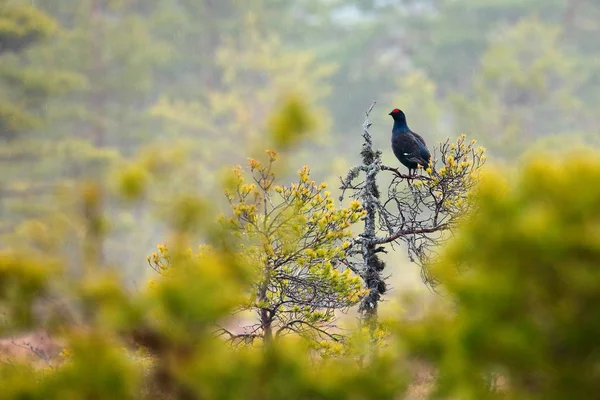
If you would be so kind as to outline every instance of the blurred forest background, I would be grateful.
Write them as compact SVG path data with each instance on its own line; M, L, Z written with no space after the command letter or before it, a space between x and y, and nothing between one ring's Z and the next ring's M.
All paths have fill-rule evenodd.
M487 148L494 161L512 163L527 154L542 149L562 153L572 145L599 146L600 66L600 2L583 0L395 0L253 0L249 1L127 0L1 0L0 17L0 234L4 244L16 232L34 229L31 225L52 210L69 208L69 198L57 205L55 193L83 180L106 177L111 171L133 169L132 160L152 160L160 170L178 162L180 171L160 193L205 192L214 188L219 172L270 146L264 134L269 116L286 95L294 94L315 111L317 126L290 161L294 167L309 163L315 176L332 183L358 160L358 145L363 113L373 99L379 101L374 126L376 146L384 150L383 163L398 165L389 148L391 121L386 113L396 106L406 110L411 128L433 142L462 133L475 137ZM161 239L161 230L142 203L133 210L111 207L114 222L104 251L107 263L117 262L129 270L131 279L146 272L145 256ZM403 282L419 276L408 271Z
M598 360L600 260L600 158L600 1L591 0L0 0L0 334L51 326L66 346L59 346L66 367L57 369L50 357L39 357L50 367L32 380L30 368L1 361L0 380L8 383L0 398L250 398L397 399L405 394L415 372L437 370L439 392L460 399L502 398L494 391L500 375L513 387L506 398L587 398L600 390ZM350 331L343 341L326 331L334 318L300 299L279 317L290 326L285 313L303 318L318 339L323 363L315 363L306 344L280 342L262 352L230 347L214 337L214 323L242 307L266 315L268 273L257 295L248 259L273 260L268 241L249 249L213 227L218 212L227 209L226 172L253 157L265 159L265 149L276 149L281 160L277 170L270 170L278 155L272 152L267 163L249 162L260 186L276 175L277 185L264 190L265 196L282 195L282 204L271 204L277 217L287 217L285 203L309 207L289 225L309 248L296 254L295 266L311 265L299 291L311 294L315 278L328 312L353 308L365 293L361 281L347 270L341 274L331 262L341 260L354 235L362 229L363 204L354 200L338 211L339 178L360 162L364 114L374 99L378 102L371 117L374 147L383 151L383 164L399 166L390 148L392 120L387 113L397 106L406 112L410 128L424 136L430 146L463 133L486 148L493 170L471 200L480 213L463 225L432 270L448 298L429 293L402 245L387 247L385 276L392 289L415 289L436 303L404 300L404 314L387 294L378 329ZM244 183L241 169L235 170L228 231L238 238L254 233L244 219L261 217L251 201L256 189ZM164 279L157 277L170 257L184 267ZM73 307L73 313L43 309L55 300ZM187 253L204 241L217 249L213 252ZM274 240L292 243L289 232L275 229ZM419 400L431 393L431 374L425 392L408 396ZM285 275L276 283L289 290L292 279ZM154 396L150 381L170 396ZM471 268L468 274L455 273L464 264ZM82 320L65 322L67 313ZM161 245L170 237L175 248ZM371 351L379 345L393 351ZM20 347L41 356L27 344ZM414 306L424 319L415 319Z
M2 0L0 43L0 165L0 234L4 238L59 206L54 201L57 189L67 189L78 181L101 177L141 157L159 162L184 164L186 172L174 177L169 190L180 192L204 191L214 188L216 172L268 147L264 133L268 117L284 96L295 94L318 114L316 130L289 162L293 165L309 164L317 177L334 183L357 159L363 113L373 99L378 101L374 130L377 148L389 149L391 122L386 112L397 106L405 109L411 129L423 134L431 143L463 132L480 140L496 162L513 162L527 153L541 149L562 153L573 144L599 145L600 67L600 4L594 1L542 0L515 1L495 0L387 0L254 0L250 1L124 0L54 0L32 1ZM135 277L145 272L145 256L161 238L161 230L140 204L133 210L113 209L115 219L105 251L108 263L119 261ZM398 164L390 151L385 151L383 161L392 166Z

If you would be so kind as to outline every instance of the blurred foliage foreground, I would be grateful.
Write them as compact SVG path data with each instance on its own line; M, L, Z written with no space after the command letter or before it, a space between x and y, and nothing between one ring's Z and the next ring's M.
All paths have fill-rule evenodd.
M139 398L214 399L393 399L406 397L552 399L591 398L600 392L600 315L597 310L600 298L600 158L583 154L560 162L534 158L521 166L518 177L508 182L499 174L486 174L475 195L474 212L431 269L445 294L425 316L411 320L400 315L382 322L375 350L367 332L360 328L346 333L340 341L334 315L356 304L364 293L357 278L336 268L351 235L347 228L364 216L360 203L354 201L346 208L336 209L325 185L312 182L307 168L300 169L297 184L277 186L277 153L268 152L266 161L250 160L250 182L238 168L226 184L232 212L216 221L209 201L189 196L173 202L168 218L171 228L170 244L148 258L151 265L163 275L133 293L122 285L115 271L100 267L98 255L104 229L99 191L89 184L79 195L86 224L81 263L85 268L82 274L66 274L62 258L50 255L43 246L28 248L21 246L0 253L0 311L3 316L2 335L43 327L50 331L62 350L59 357L46 356L42 368L34 368L31 363L2 358L0 366L0 399L116 399ZM232 332L231 314L259 309L260 324ZM144 189L136 180L125 177L122 188L127 198ZM414 374L425 367L432 374L420 396ZM71 311L48 309L39 318L39 307L60 301ZM280 264L275 275L259 267L268 259ZM205 245L196 252L189 250L199 237ZM59 232L45 232L50 239Z

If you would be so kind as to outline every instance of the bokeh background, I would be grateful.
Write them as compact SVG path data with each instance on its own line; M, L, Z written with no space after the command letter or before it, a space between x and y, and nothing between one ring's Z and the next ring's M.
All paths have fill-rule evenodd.
M112 222L101 250L105 264L118 265L131 285L151 274L145 258L164 238L161 209L168 213L172 197L198 193L218 199L221 171L246 162L246 158L275 145L270 135L270 115L289 100L309 106L314 124L300 145L285 156L292 173L306 163L319 180L328 181L335 195L337 178L359 161L363 113L375 99L378 103L373 114L375 145L384 150L383 162L398 165L389 148L391 121L387 114L395 106L406 111L410 127L432 143L464 133L486 147L493 163L513 165L541 150L560 156L573 147L600 147L600 1L589 0L149 0L0 0L0 246L36 238L50 228L61 227L62 246L75 248L83 233L74 220L78 205L70 194L72 188L89 180L101 180L110 189L121 184L133 191L145 180L148 166L168 178L142 201L130 207L121 199L104 198ZM401 247L387 257L394 287L419 287L419 270L407 261ZM75 270L82 256L74 250L71 256Z

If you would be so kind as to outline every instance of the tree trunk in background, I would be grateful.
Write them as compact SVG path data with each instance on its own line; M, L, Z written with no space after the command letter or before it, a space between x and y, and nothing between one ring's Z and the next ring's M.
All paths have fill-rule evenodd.
M94 141L97 147L102 147L106 145L106 96L104 83L106 71L104 60L104 54L105 36L103 19L104 15L103 0L92 0L90 8L91 33L90 64L89 81L92 86L89 99L90 106L90 110L93 114L91 130Z

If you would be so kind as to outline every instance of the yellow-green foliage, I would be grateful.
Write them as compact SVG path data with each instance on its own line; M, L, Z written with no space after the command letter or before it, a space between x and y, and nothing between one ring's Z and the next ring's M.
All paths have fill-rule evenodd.
M452 96L458 111L462 129L486 134L485 143L491 150L514 156L521 154L528 145L547 135L559 133L562 128L560 123L545 123L543 115L558 115L578 112L582 105L575 94L579 79L576 62L560 44L561 30L555 26L544 23L537 18L525 18L496 37L482 56L480 71L472 78L477 101L471 100L461 94Z
M252 176L252 183L246 184L240 168L234 171L236 185L234 190L228 191L227 195L231 203L234 216L224 220L225 226L241 238L240 249L251 264L263 269L270 265L270 274L277 275L281 273L298 278L305 274L309 280L319 279L322 284L336 291L340 299L345 298L348 306L357 302L361 293L359 279L350 275L348 268L341 274L333 264L344 258L344 250L348 245L351 234L349 227L363 216L364 212L358 202L353 202L349 208L337 209L325 183L318 184L311 179L308 168L304 167L298 171L298 181L288 186L275 185L274 162L277 156L275 152L269 151L269 161L263 166L258 160L250 159L249 165ZM283 279L282 289L290 283ZM274 298L278 298L279 293L273 293ZM318 319L314 312L311 318Z
M600 211L600 159L582 152L561 162L534 159L525 164L519 178L513 183L491 173L477 190L476 211L445 251L440 263L431 267L451 303L417 321L402 321L397 329L378 330L377 339L383 346L361 366L355 355L370 347L358 331L347 336L346 346L358 346L349 352L332 339L321 348L339 357L315 358L314 345L296 336L281 337L266 347L236 347L214 336L214 323L235 313L265 281L270 263L282 258L292 260L277 267L282 270L309 269L313 283L335 288L336 294L353 285L326 260L337 255L347 239L346 224L363 214L358 203L340 211L332 207L324 187L313 182L306 169L300 169L297 182L288 186L273 185L270 171L276 155L270 152L267 163L250 160L253 183L248 183L239 169L229 193L234 213L219 226L199 224L208 246L195 253L188 250L192 237L188 224L173 224L173 243L169 249L161 245L155 259L170 261L159 268L168 275L156 280L150 290L127 292L114 274L91 267L81 279L71 279L67 296L80 312L75 325L66 317L52 331L63 339L66 348L59 360L52 360L52 367L36 371L17 363L0 363L0 384L3 398L59 399L69 398L294 399L402 399L409 377L402 349L429 360L437 370L438 395L462 399L521 398L546 399L593 398L599 389L597 344L600 327L596 304L600 301ZM56 269L38 257L32 261L16 253L3 253L0 263L1 306L13 329L33 321L23 317L34 299L61 281ZM186 207L173 209L174 221L184 221L188 217L204 206L188 198ZM303 248L292 238L301 238L312 225L313 235L330 244ZM278 296L266 295L258 303L250 298L250 307L267 309ZM308 322L321 311L316 309L301 315ZM272 196L264 213L265 186ZM277 212L280 203L293 212ZM495 391L488 390L491 381L499 383ZM395 337L384 337L395 330Z
M35 67L31 68L20 60L18 54L23 53L26 49L37 41L51 35L56 29L56 22L50 17L31 5L25 4L16 4L12 1L0 0L0 7L0 138L14 138L16 134L41 127L42 123L39 113L31 112L34 108L33 103L49 92L45 82L49 81L47 74L42 81L39 74L34 73Z
M40 387L40 392L48 397L39 398L67 398L128 399L137 398L140 372L133 361L127 355L123 348L114 345L104 331L80 335L74 334L70 342L69 356L61 367L41 378Z
M168 271L168 276L156 281L150 293L152 302L156 302L156 307L153 312L160 317L156 320L165 323L165 329L174 334L186 336L196 329L206 330L221 316L231 311L244 301L243 295L248 286L249 277L247 268L233 260L226 255L216 251L205 251L194 256L188 251L181 252L175 251L170 256L171 267ZM202 301L195 300L202 292Z
M265 258L266 248L248 228L249 240L232 243L230 233L209 224L200 225L209 245L196 254L186 249L192 237L187 225L174 224L173 241L170 249L160 245L158 254L170 261L166 277L157 279L151 290L127 292L115 273L91 266L81 278L71 278L61 294L80 312L71 309L78 322L73 324L68 317L52 329L54 335L61 337L66 347L58 360L52 360L48 367L38 371L17 363L0 363L0 398L60 399L96 398L101 399L165 398L198 399L308 399L393 399L405 389L406 381L402 379L396 358L389 355L375 357L364 370L353 358L316 361L306 341L293 340L291 336L275 341L267 348L237 348L214 336L214 322L226 317L238 309L254 286L256 275L240 245L260 259L273 259L272 253L290 257L289 249L273 245ZM305 259L306 265L315 268L313 283L335 286L335 290L345 295L343 289L354 285L355 279L336 272L324 257L339 252L347 236L347 225L363 214L356 203L350 209L334 210L323 186L311 182L307 169L301 169L298 183L291 187L272 187L272 193L283 197L294 211L315 209L313 218L310 213L305 225L324 228L313 232L319 244L309 256L303 248L298 248L296 257ZM5 256L1 261L2 283L26 292L27 297L36 298L43 284L61 283L60 276L50 277L48 266L39 262L31 265L22 257ZM293 213L272 213L270 222L304 231L283 217L294 217ZM173 210L174 221L182 221L195 206L190 205ZM26 304L21 297L9 297L6 304ZM223 223L231 228L242 221L230 221ZM266 170L252 161L256 173ZM269 222L256 214L256 221ZM328 236L327 228L332 228L333 236ZM3 294L12 292L3 286ZM273 161L275 153L268 154Z
M8 101L2 100L0 104L0 128L2 132L9 132L11 133L35 128L39 126L39 120L10 103Z
M436 217L439 223L443 223L449 226L454 225L460 220L470 215L473 203L472 201L473 191L479 181L483 167L486 162L485 148L477 145L476 139L468 140L464 133L457 137L455 142L451 142L449 139L440 145L439 160L442 166L434 171L434 166L430 165L425 172L429 175L429 179L423 180L417 180L404 190L409 191L413 197L417 191L421 192L421 198L432 196L436 203L435 207L430 208L436 215L441 213L442 217Z
M508 183L498 174L487 176L479 190L476 214L447 249L442 263L433 271L456 304L454 311L431 315L426 322L405 330L409 341L440 368L440 389L443 394L462 399L498 398L488 392L486 379L496 374L506 381L503 391L512 399L544 399L591 398L600 390L599 356L600 316L598 309L600 296L600 158L583 152L560 161L544 159L541 155L520 166L524 171L514 184Z
M250 327L242 334L230 334L239 339L251 339L296 333L315 340L323 338L339 340L334 331L326 332L336 317L335 310L346 309L359 301L364 292L359 278L348 269L341 270L351 235L349 228L363 216L364 212L356 200L349 208L337 209L325 183L319 184L312 180L307 166L299 170L297 183L281 186L275 184L277 152L269 150L264 164L254 159L248 160L252 180L246 184L243 170L238 166L228 180L227 198L231 205L231 217L221 217L222 227L236 259L253 272L253 289L246 292L244 300L235 292L226 295L242 310L267 311L270 317L260 316L259 327L249 336ZM148 257L150 265L169 280L180 269L180 264L215 256L214 249L206 247L197 254L187 252L185 258L175 262L166 245L159 245L157 252ZM154 279L149 283L152 288L160 287Z
M2 318L0 325L0 333L16 328L30 325L32 317L31 313L32 303L47 287L50 278L57 268L53 260L29 257L24 254L2 251L0 255L0 314Z
M317 126L314 114L309 113L303 99L299 97L289 96L279 107L279 109L274 113L269 122L269 126L272 140L277 149L286 149L296 143L307 133L312 131Z
M25 39L32 35L34 40L39 37L44 37L49 35L57 29L56 22L45 14L37 9L33 6L24 4L17 5L12 2L5 0L0 1L0 37L6 39Z
M161 97L150 112L157 120L165 123L163 132L172 137L193 137L192 144L207 167L207 176L221 164L223 160L234 160L246 155L248 150L261 151L268 146L282 151L299 137L318 128L320 133L319 138L325 137L330 121L329 115L319 104L329 93L329 86L325 81L333 72L335 68L332 64L318 63L314 52L287 49L276 32L264 32L255 15L250 13L239 23L243 29L224 36L216 50L215 63L221 77L218 85L203 87L194 100L179 100L174 97ZM271 138L265 137L265 127L271 131ZM311 107L311 114L307 113L305 106Z

